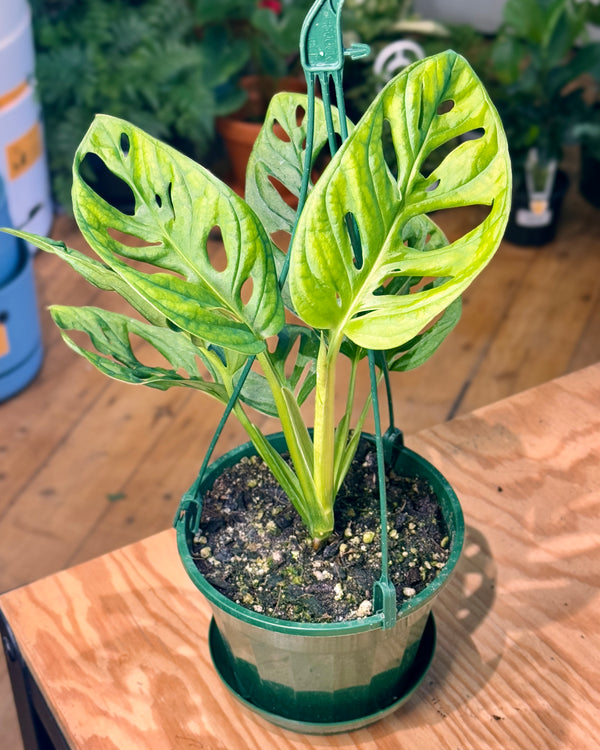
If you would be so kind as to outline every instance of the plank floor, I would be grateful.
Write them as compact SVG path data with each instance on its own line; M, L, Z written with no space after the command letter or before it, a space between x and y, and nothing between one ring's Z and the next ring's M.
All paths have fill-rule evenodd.
M26 390L0 407L0 591L5 591L162 530L170 524L180 496L193 479L220 412L219 407L200 395L174 390L163 393L109 381L65 346L45 309L50 303L103 304L107 296L89 286L56 258L40 253L35 261L45 354L43 370ZM417 371L394 377L397 424L409 434L600 360L600 211L586 204L575 189L578 167L575 153L566 165L572 179L556 241L540 249L528 249L504 243L491 263L465 295L462 320L432 360ZM20 743L8 680L3 663L0 669L0 722L3 748L18 750ZM82 251L85 245L72 220L57 217L51 234ZM452 239L474 216L466 212L441 217L440 222ZM216 452L223 453L240 440L241 429L229 424ZM132 466L145 465L144 481L130 482ZM343 408L343 393L339 393L339 411Z

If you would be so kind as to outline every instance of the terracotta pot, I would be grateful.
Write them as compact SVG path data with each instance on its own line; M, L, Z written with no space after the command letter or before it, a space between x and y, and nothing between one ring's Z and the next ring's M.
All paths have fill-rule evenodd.
M273 95L280 92L306 93L306 83L304 79L292 76L275 79L265 76L247 76L240 79L240 86L248 92L248 100L242 108L228 117L218 118L216 122L216 130L223 140L230 166L229 185L240 195L244 194L247 163L255 141L261 128L268 104Z
M216 128L223 141L229 162L230 172L228 179L229 185L240 195L244 195L246 169L251 151L261 128L262 123L249 122L231 117L217 119Z

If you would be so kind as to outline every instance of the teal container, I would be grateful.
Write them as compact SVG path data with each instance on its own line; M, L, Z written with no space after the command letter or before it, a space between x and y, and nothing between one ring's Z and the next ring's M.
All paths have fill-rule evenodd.
M210 466L194 497L184 496L176 522L178 550L187 573L209 602L213 612L209 641L214 666L229 690L246 706L276 724L295 731L326 734L354 729L367 725L394 710L412 694L429 667L435 644L435 628L431 614L433 601L448 581L458 561L464 540L464 520L458 498L444 477L425 459L405 447L400 448L393 464L396 473L426 478L436 492L450 535L450 558L431 585L398 607L396 624L384 629L382 617L377 614L362 619L326 624L298 623L269 617L247 609L226 598L210 585L197 569L190 552L204 493L224 470L242 458L256 453L253 445L248 443L227 453ZM284 436L280 433L268 438L281 453L286 449Z
M0 288L7 284L15 275L19 267L20 255L19 245L17 240L14 236L4 233L0 233ZM12 227L4 185L0 176L0 227Z
M23 242L18 241L19 260L16 272L10 280L0 287L0 402L15 395L29 384L37 374L41 366L43 358L42 340L37 303L32 255Z

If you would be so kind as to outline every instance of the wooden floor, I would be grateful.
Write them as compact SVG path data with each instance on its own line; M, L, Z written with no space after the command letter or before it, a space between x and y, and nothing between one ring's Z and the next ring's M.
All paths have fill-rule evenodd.
M40 253L35 260L45 353L44 367L35 381L18 396L0 406L0 591L4 591L162 530L170 524L180 496L193 479L211 435L219 409L200 395L174 390L165 393L128 386L105 379L65 346L44 308L50 303L98 304L101 295L55 258ZM397 402L396 422L408 434L600 360L600 211L583 202L576 189L577 160L574 154L566 166L573 177L556 242L539 249L520 248L505 242L488 268L466 294L462 320L434 358L420 370L393 378ZM0 674L0 723L3 748L18 750L20 746L8 681L3 665ZM83 250L83 243L71 221L60 216L53 227L53 236ZM452 238L470 216L442 216L442 223ZM240 439L240 429L229 425L217 451L224 452ZM136 437L142 433L153 435L151 452L140 451ZM132 466L147 466L142 484L129 482ZM57 448L71 444L76 461L56 459Z

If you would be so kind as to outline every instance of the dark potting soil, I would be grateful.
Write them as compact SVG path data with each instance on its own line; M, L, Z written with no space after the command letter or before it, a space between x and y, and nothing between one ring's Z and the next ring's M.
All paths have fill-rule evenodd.
M259 457L246 458L222 474L204 498L200 527L195 539L192 553L199 570L212 585L227 597L246 608L277 618L305 622L334 622L367 616L373 612L372 598L373 584L380 576L381 560L378 480L376 455L372 446L363 441L335 503L335 529L326 544L316 553L302 521L266 465ZM396 589L398 602L414 596L433 580L449 557L449 535L434 493L426 480L398 476L388 469L386 484L388 511L388 536L389 576Z

